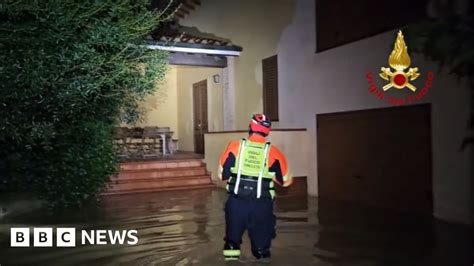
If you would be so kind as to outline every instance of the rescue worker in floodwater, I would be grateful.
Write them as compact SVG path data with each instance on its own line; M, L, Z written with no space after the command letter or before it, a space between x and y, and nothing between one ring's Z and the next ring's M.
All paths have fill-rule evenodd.
M271 128L271 121L263 114L254 114L250 122L248 137L241 140L231 141L220 158L220 179L227 182L228 199L225 204L226 233L223 254L226 260L238 260L240 256L240 248L243 233L247 228L251 242L251 250L257 260L269 260L271 241L276 235L275 231L276 219L273 213L273 202L275 198L275 190L274 183L286 187L291 185L293 179L288 173L287 160L280 150L266 140Z

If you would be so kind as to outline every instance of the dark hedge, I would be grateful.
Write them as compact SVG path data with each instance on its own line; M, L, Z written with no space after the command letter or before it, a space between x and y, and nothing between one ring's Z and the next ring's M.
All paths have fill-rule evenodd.
M117 158L113 141L114 127L123 122L133 122L140 118L138 104L147 95L155 91L157 80L163 80L167 66L167 53L143 49L140 45L151 30L156 29L165 18L159 11L150 11L148 1L127 0L107 1L83 1L35 0L6 1L2 0L0 7L0 190L31 192L47 202L52 207L70 207L79 206L100 193L109 177L117 170Z

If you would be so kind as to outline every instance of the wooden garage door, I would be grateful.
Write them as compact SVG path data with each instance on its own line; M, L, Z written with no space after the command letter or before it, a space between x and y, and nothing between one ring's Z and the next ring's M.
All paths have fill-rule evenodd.
M348 112L317 115L317 138L319 194L321 198L341 200L361 203L412 212L431 214L432 210L431 144L430 125L430 104L412 106L376 109Z

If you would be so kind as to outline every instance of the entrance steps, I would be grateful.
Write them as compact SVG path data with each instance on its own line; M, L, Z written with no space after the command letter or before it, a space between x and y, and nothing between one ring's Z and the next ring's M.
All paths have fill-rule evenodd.
M103 195L140 193L169 190L180 190L198 188L206 188L215 186L211 180L211 175L206 169L206 164L202 162L202 159L196 159L160 160L126 162L121 163L118 175L111 177L107 188Z

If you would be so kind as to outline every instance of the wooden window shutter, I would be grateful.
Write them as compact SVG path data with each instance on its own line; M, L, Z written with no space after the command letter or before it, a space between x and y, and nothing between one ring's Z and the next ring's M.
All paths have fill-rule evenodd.
M278 102L278 71L277 54L268 58L263 59L262 62L263 88L263 108L264 114L268 116L272 121L279 121Z

